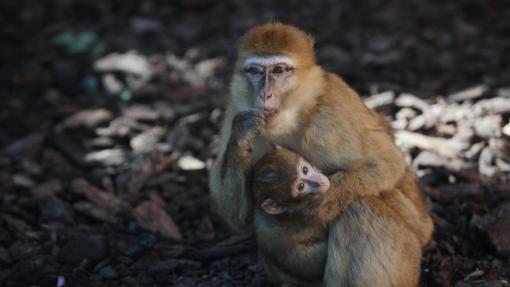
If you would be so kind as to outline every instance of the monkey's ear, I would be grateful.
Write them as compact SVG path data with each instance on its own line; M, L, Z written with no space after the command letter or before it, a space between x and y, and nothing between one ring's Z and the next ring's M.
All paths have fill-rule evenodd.
M264 211L265 212L269 214L274 215L280 214L286 211L287 209L286 207L282 206L276 202L272 199L271 198L267 198L261 203L261 207Z
M282 146L276 143L272 142L270 142L270 145L274 152L275 151L283 148L282 147Z

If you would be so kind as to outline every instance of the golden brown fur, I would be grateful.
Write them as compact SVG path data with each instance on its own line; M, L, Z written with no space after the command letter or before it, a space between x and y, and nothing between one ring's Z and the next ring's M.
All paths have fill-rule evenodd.
M270 280L277 286L320 286L323 279L328 249L327 244L328 235L327 224L317 224L314 218L317 214L318 205L324 196L320 193L302 198L295 198L292 193L292 183L297 179L296 168L300 156L286 148L279 148L260 159L253 169L253 177L252 188L256 204L254 214L255 231L259 250L259 258ZM289 209L285 212L277 215L266 214L260 205L268 196ZM271 180L259 180L259 175L270 169L275 173Z
M329 230L328 256L325 269L325 285L338 286L338 282L350 282L354 286L383 286L380 282L389 282L386 286L395 286L385 279L398 278L404 263L398 262L405 252L402 246L415 250L430 237L431 225L426 212L417 207L416 189L403 187L415 179L406 168L403 156L394 143L390 127L380 116L367 108L357 93L350 88L339 76L325 71L315 64L314 57L309 48L313 43L308 35L294 27L275 23L271 23L254 28L247 33L239 54L231 84L231 100L226 111L218 157L210 173L210 188L213 201L230 225L239 230L245 230L252 225L254 204L250 190L251 166L268 151L268 141L289 147L330 177L331 186L318 207L320 222L333 222ZM253 109L256 100L260 101L261 92L256 93L254 81L248 81L248 72L242 69L248 56L260 56L283 55L292 58L294 65L282 78L278 91L271 99L278 99L278 113L261 121L266 115L262 109ZM381 193L403 189L389 205L406 206L409 211L387 212L386 204L379 205ZM409 262L411 278L418 272L419 260L413 257ZM423 213L426 220L411 218L404 222L394 219ZM410 228L415 231L403 237L394 235ZM263 89L272 83L262 80ZM415 236L416 230L423 230L423 235ZM271 67L264 66L264 73L269 73ZM349 237L366 239L350 241ZM414 286L412 280L404 286ZM419 259L419 251L413 255ZM382 262L391 259L388 264ZM410 189L412 194L406 194Z
M316 195L298 200L292 199L290 186L296 177L295 169L299 156L291 151L282 148L265 156L253 167L253 192L256 203L255 212L255 226L260 258L270 280L278 286L417 286L422 246L430 240L432 229L432 222L426 210L413 173L409 170L394 190L385 192L378 196L369 196L355 201L345 209L338 219L331 221L317 216L318 203L324 199L323 194ZM290 207L290 213L273 216L265 213L258 206L262 200L269 196ZM276 176L270 181L258 182L257 177L268 167L275 171Z
M303 31L291 26L284 25L280 23L271 23L273 24L264 25L252 30L248 31L243 38L241 49L241 54L262 55L272 55L289 54L294 58L299 59L299 66L308 67L314 65L315 60L313 44L314 46L314 41L312 37L303 33Z
M287 149L282 148L267 154L259 160L252 170L253 175L252 188L255 200L259 201L266 197L270 196L281 201L289 202L290 196L289 187L296 176L295 169L299 156L295 153ZM260 174L267 168L277 171L276 176L271 182L258 181L256 175Z

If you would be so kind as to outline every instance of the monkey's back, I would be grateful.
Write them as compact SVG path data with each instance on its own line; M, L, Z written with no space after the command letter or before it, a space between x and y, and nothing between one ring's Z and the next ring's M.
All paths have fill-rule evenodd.
M420 273L420 262L423 246L430 240L433 229L433 225L418 187L414 173L408 168L403 177L392 191L384 192L378 196L369 196L353 201L329 227L330 231L328 245L336 247L329 250L325 274L325 285L335 283L331 286L375 286L373 282L378 282L377 286L396 286L413 287L418 285Z
M401 219L406 223L408 227L417 237L422 245L423 246L429 242L431 238L433 230L433 222L428 212L422 195L416 181L416 177L412 171L408 168L404 176L398 184L394 192L384 193L380 196L384 203L396 212Z

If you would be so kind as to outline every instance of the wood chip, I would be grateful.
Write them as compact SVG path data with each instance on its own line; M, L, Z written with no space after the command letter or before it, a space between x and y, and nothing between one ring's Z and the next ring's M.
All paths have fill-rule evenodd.
M72 207L76 210L86 214L98 220L109 223L114 224L118 221L116 216L111 212L102 208L100 208L95 205L88 202L82 201L74 203Z
M29 176L25 174L14 174L12 177L12 183L16 186L26 188L33 188L35 185L35 183L33 179Z
M6 222L9 227L13 229L22 234L24 234L32 229L26 222L21 219L18 218L4 213L0 213L0 218L1 218Z
M493 137L501 137L501 131L502 119L501 115L487 115L486 117L480 118L475 119L473 125L475 133L480 137L487 139Z
M406 93L401 93L395 101L395 104L400 107L414 108L424 112L430 108L430 105L424 100L419 98L414 95Z
M34 197L39 199L48 197L53 195L62 190L62 184L58 179L54 179L43 183L37 186L30 191L31 193Z
M473 109L472 111L475 116L482 116L490 114L497 114L510 113L510 98L492 98L490 99L482 100L478 102L473 105Z
M156 203L152 201L145 201L138 205L133 211L133 215L139 224L143 227L149 230L154 232L158 232L165 237L172 239L182 240L182 236L178 227L169 215Z
M465 152L464 157L468 160L473 160L477 158L483 149L484 147L485 149L486 143L484 142L479 142L471 145L471 147Z
M63 128L78 128L82 127L87 128L92 128L97 126L102 123L106 122L112 119L113 117L112 113L105 109L92 109L90 110L84 110L77 113L65 119L62 125Z
M164 129L160 127L154 127L134 137L130 141L130 145L135 153L143 153L151 151L155 149L156 145L165 133Z
M179 167L183 170L189 171L194 170L201 170L205 168L206 166L205 162L188 155L187 155L180 158L177 163Z
M432 151L442 156L449 158L453 158L458 157L462 150L469 148L469 144L465 142L461 142L451 139L447 139L435 137L428 136L416 133L405 131L397 131L395 135L397 143L398 144L404 147L417 147L423 149Z
M472 87L471 87L467 89L451 94L447 97L449 101L458 102L464 101L467 100L473 100L481 97L487 92L488 88L486 85L480 85Z
M402 108L395 114L395 118L398 119L410 120L411 119L417 116L417 112L414 110L410 108Z
M479 278L484 275L484 271L480 269L477 268L477 269L466 276L465 275L464 281L471 281L471 280Z
M134 105L127 108L123 111L123 115L126 117L141 121L147 121L152 122L158 120L160 117L160 113L152 108L151 106L145 105Z
M0 151L0 154L11 156L25 155L32 156L36 154L40 149L46 137L43 133L34 133L20 138L13 142L8 145Z
M103 149L105 150L91 152L85 155L85 162L93 162L100 163L107 166L115 166L120 165L126 161L127 155L123 149L116 148L114 149Z
M497 96L499 97L510 98L510 87L503 87L505 88L501 88L497 90Z
M502 129L502 133L505 135L510 137L510 120L509 123L506 124Z
M87 198L90 201L99 207L111 211L115 213L122 211L128 208L129 204L115 195L101 190L90 184L82 178L79 178L72 181L71 185L71 189L76 192L84 194Z
M492 152L490 147L485 147L480 154L479 160L478 161L479 171L482 176L490 177L494 176L497 172L497 168L494 166L493 161L494 157L493 152Z
M420 115L419 115L409 121L408 129L411 131L416 131L421 129L425 127L426 121L426 119L424 115L422 114Z
M506 159L504 160L510 161L510 139L506 138L491 138L489 141L489 145L497 158Z
M450 159L439 155L433 152L425 150L419 153L417 157L413 161L413 165L415 168L432 167L445 167L450 170L454 171L458 171L465 170L473 166L460 159L456 158Z
M454 136L457 131L457 129L455 125L451 124L440 123L436 128L437 131L439 135L446 136Z
M370 108L372 109L376 109L380 107L392 104L395 97L395 93L392 91L387 91L377 94L375 94L364 99L365 104Z
M170 167L175 161L174 157L166 156L157 151L155 151L149 155L138 158L138 160L134 162L132 169L126 173L118 177L123 181L118 183L131 194L136 193L141 190L146 183L155 176L159 175Z
M467 119L472 119L473 115L472 104L468 102L465 102L460 105L456 103L454 103L450 104L444 108L440 116L440 121L444 122L445 123L465 121Z

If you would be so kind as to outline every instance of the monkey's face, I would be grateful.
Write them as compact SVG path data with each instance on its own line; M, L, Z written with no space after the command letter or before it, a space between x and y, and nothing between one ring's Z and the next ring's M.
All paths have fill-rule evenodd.
M273 118L277 116L282 106L284 99L296 82L295 67L294 62L290 57L277 55L267 56L249 55L244 60L242 67L243 73L248 83L252 103L253 107L262 109L266 112L266 116L269 121Z
M253 176L255 197L261 208L266 214L277 215L286 213L288 214L313 215L318 207L323 196L330 186L329 179L300 156L289 150L279 147L272 153L262 158L255 168Z
M300 102L300 98L292 97L299 88L300 84L315 64L314 42L313 38L295 27L278 23L272 22L251 29L243 36L236 65L236 69L231 84L231 92L234 99L233 103L238 112L253 108L259 108L266 111L266 127L273 127L278 125L282 119L288 119L294 112L293 107L300 107L295 102Z

